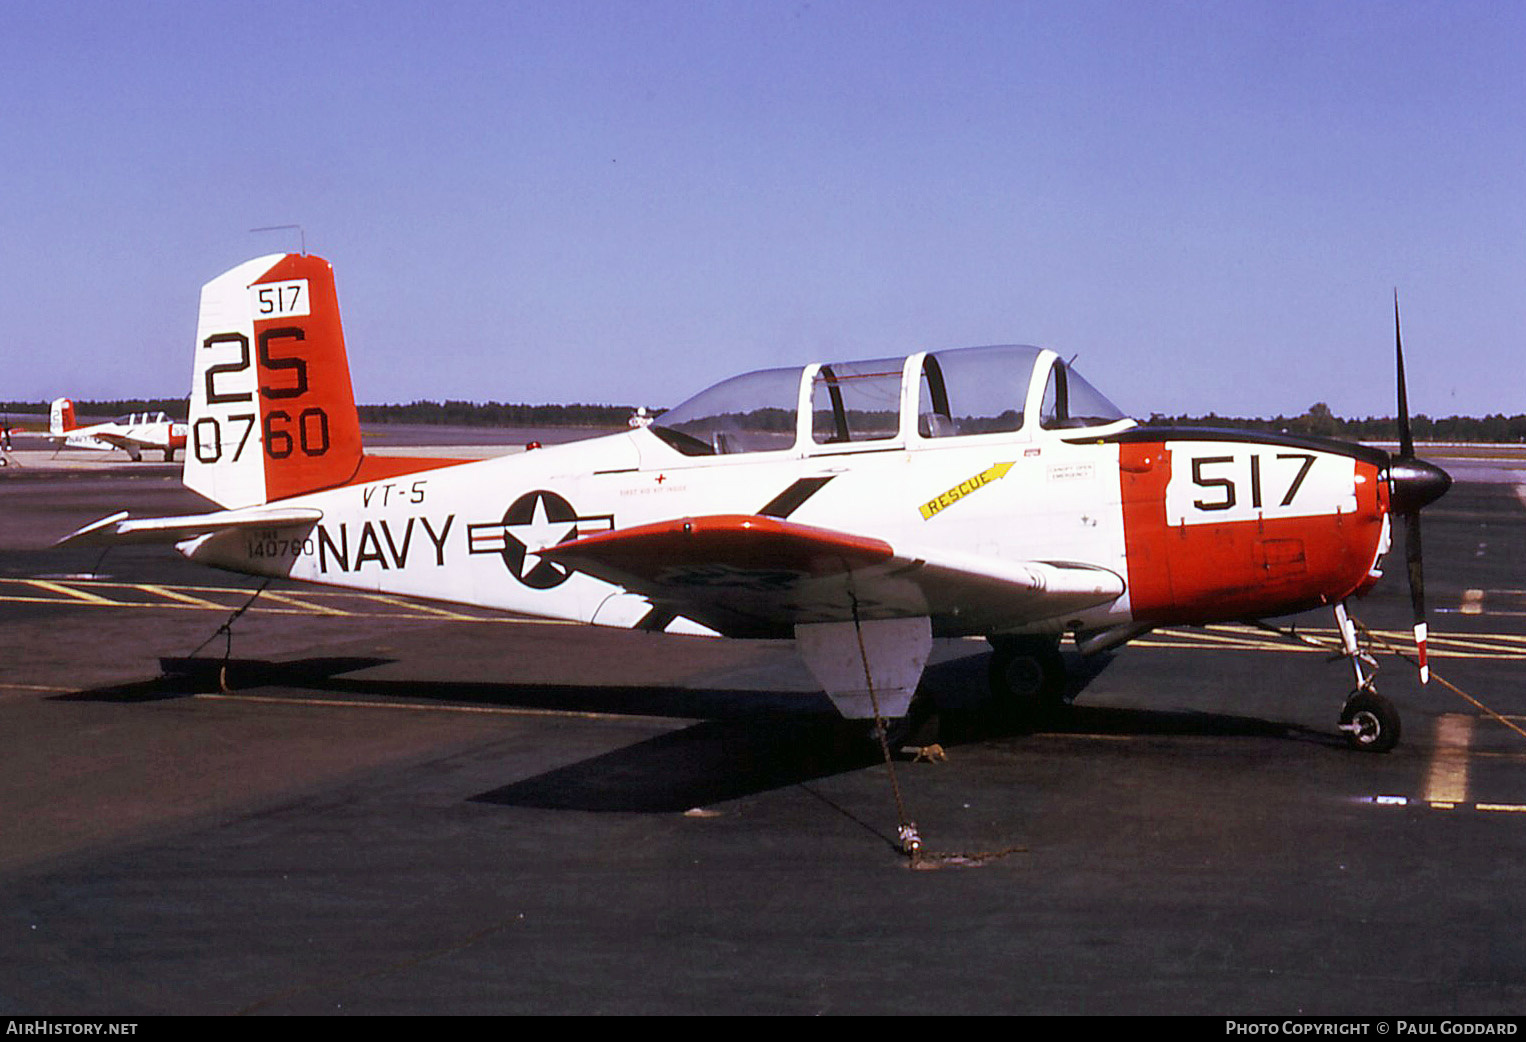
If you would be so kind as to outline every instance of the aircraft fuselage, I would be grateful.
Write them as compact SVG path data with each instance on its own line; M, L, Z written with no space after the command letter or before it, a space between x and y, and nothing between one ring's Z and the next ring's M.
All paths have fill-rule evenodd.
M645 429L295 497L287 505L317 507L324 515L315 525L228 532L182 546L190 559L230 570L432 598L596 624L632 626L648 613L651 604L601 580L540 558L537 551L589 535L690 516L761 514L828 529L847 529L900 546L945 548L1000 560L1079 562L1113 570L1127 581L1124 595L1112 603L1033 622L1017 632L1094 631L1129 623L1196 623L1279 615L1339 601L1370 586L1387 543L1385 453L1355 446L1286 437L1261 438L1230 432L1138 428L1099 439L1069 440L1061 432L874 448L822 446L807 454L769 452L730 456L682 456ZM934 633L951 637L984 632L981 619L937 618Z

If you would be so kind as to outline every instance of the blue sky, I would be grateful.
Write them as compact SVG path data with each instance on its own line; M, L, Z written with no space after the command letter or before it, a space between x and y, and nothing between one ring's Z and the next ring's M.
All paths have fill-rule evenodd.
M1352 417L1393 412L1392 290L1401 292L1413 409L1434 415L1526 412L1526 5L1512 3L782 2L82 3L0 2L0 143L0 400L185 395L200 284L248 257L297 247L297 234L249 229L296 222L336 270L358 399L368 402L444 399L671 404L730 374L770 366L1009 341L1054 346L1131 413L1299 414L1316 400Z

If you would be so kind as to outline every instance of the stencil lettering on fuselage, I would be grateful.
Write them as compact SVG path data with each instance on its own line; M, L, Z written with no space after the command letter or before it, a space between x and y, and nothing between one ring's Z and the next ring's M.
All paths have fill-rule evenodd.
M538 490L521 496L512 503L499 522L473 523L468 526L468 547L471 554L498 554L510 572L520 583L535 589L551 589L566 581L572 573L569 569L540 558L539 551L597 532L613 530L613 514L581 516L565 498L553 492Z
M1301 448L1224 442L1171 442L1171 476L1164 498L1168 525L1214 524L1231 521L1351 514L1357 510L1355 458Z

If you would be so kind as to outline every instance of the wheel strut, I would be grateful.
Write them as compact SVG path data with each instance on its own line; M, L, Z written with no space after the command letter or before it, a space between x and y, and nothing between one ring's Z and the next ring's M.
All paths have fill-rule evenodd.
M1342 656L1349 659L1354 669L1356 685L1342 709L1338 726L1352 748L1370 752L1388 752L1398 743L1401 733L1401 722L1398 712L1391 702L1376 691L1372 675L1364 668L1364 664L1375 665L1375 661L1360 650L1357 640L1355 627L1342 601L1334 606L1334 613L1342 648Z

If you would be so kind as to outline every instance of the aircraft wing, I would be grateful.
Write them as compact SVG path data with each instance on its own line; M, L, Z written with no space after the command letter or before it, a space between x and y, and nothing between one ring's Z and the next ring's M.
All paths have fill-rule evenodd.
M94 439L106 443L118 449L129 451L135 448L154 447L152 443L117 433L105 432L98 432L88 436Z
M760 516L725 515L682 519L598 534L539 551L539 556L645 595L659 611L684 616L729 636L766 637L791 636L794 624L930 616L936 633L950 635L994 632L1065 615L1118 598L1124 591L1124 580L1109 569L1073 562L1016 561L894 546L881 540Z
M81 435L78 431L55 435L48 435L49 441L62 448L68 448L99 451L113 451L114 446L92 434Z
M287 527L313 524L322 518L322 511L315 508L286 508L254 507L196 515L132 519L125 510L85 526L54 544L59 547L101 546L140 543L173 543L203 535L234 529Z

